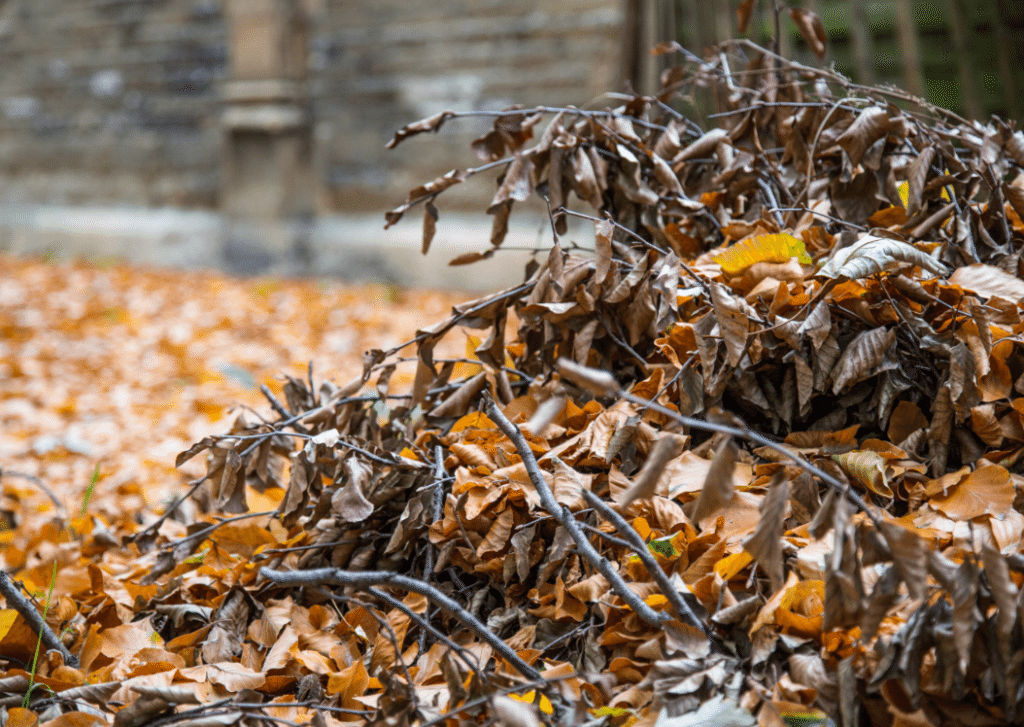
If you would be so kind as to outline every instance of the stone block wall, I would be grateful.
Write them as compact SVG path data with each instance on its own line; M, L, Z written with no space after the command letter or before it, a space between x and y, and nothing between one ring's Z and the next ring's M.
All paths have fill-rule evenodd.
M537 0L452 0L443 4L406 2L402 0L325 0L324 16L312 47L313 96L318 122L318 136L326 147L328 205L343 209L362 209L374 205L391 205L413 186L452 168L478 165L468 143L490 127L490 119L463 119L449 122L438 136L416 137L391 152L381 151L395 130L406 123L445 110L500 110L513 104L542 105L586 104L608 90L623 90L618 80L623 8L614 0L570 0L554 3ZM443 199L473 201L494 191L488 185L476 183L447 193Z
M0 4L0 142L0 201L65 205L96 204L125 204L135 206L213 207L217 204L219 131L218 126L219 87L227 64L224 22L217 0L3 0Z
M221 0L0 0L0 193L0 203L217 208L222 180L221 88L228 75L228 20ZM481 119L453 122L437 137L414 139L393 152L383 146L399 126L441 110L496 110L512 104L585 104L606 90L621 90L619 63L624 4L618 0L568 0L554 4L533 0L449 0L441 4L391 0L297 0L311 15L308 79L315 133L312 167L320 212L350 211L377 212L398 203L410 187L454 167L475 165L468 142L490 125ZM474 204L491 192L484 184L462 198Z

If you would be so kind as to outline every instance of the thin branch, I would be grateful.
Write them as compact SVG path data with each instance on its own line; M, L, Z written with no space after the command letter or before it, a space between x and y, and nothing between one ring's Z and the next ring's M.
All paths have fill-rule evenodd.
M558 503L543 477L536 459L524 436L517 426L510 421L491 398L485 395L487 415L515 446L533 485L540 497L542 506L565 528L576 544L578 553L607 579L612 589L639 617L649 624L660 628L665 616L654 610L633 591L607 558L601 557L569 510Z
M137 533L129 537L129 542L138 542L156 531L183 503L191 497L206 480L205 476L189 483L189 490L168 507L165 511L156 521Z
M395 587L424 595L476 633L478 637L492 647L497 654L514 668L529 679L540 679L540 673L520 658L518 654L493 633L471 613L437 588L418 579L387 571L371 571L355 572L332 568L325 568L285 572L262 567L259 572L263 577L279 586L312 586L331 585L348 586L365 590L376 586Z
M445 470L442 445L437 444L434 451L435 465L432 499L431 525L441 520L443 514ZM436 547L430 542L428 536L423 578L425 582L429 584L433 574L436 555ZM426 630L422 630L420 636L419 646L421 652L426 650ZM430 628L429 621L425 620L425 629Z
M735 426L706 421L683 415L645 398L623 391L614 377L607 371L587 368L561 357L555 365L567 381L588 383L591 390L600 389L603 394L620 397L632 403L646 407L675 421L684 426L700 430L726 434L745 439L777 452L798 466L817 477L839 494L845 496L867 515L876 527L882 528L882 520L870 505L844 484L784 446L755 431L749 429L741 422Z
M30 474L0 468L0 481L5 476L25 479L33 483L37 487L54 503L55 507L67 517L68 513L67 509L54 493L40 478Z
M635 552L672 607L680 621L688 622L707 634L710 630L696 615L672 583L635 529L627 523L625 519L603 500L592 492L584 488L582 493L587 502L619 532L628 542L629 549Z
M382 590L375 588L368 588L366 591L406 614L413 622L420 626L424 634L428 632L454 652L471 671L475 672L483 678L485 677L484 671L476 655L469 652L429 623L427 616L418 614L400 600ZM339 600L343 597L321 588L323 593L327 594L333 599ZM474 658L475 664L470 660L470 656Z
M205 538L206 536L224 525L241 520L266 516L272 516L277 514L277 510L243 514L232 517L226 518L216 523L210 525L194 533L174 541L169 542L163 546L164 549L169 550L198 538Z
M66 665L74 667L78 667L78 657L74 655L67 649L38 612L34 605L21 593L21 589L15 585L6 571L0 568L0 593L5 599L7 606L18 612L30 627L41 639L48 650L55 650L60 653Z

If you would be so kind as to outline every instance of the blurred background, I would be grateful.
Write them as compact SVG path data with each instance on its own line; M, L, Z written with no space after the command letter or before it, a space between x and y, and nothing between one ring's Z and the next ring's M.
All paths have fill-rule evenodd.
M449 0L433 3L386 0L0 0L0 250L183 267L214 267L240 274L306 274L410 284L484 289L516 282L523 265L507 257L466 268L445 267L454 254L488 247L490 221L483 212L494 186L479 179L440 197L441 220L431 256L420 258L419 214L384 233L383 212L403 201L408 190L451 169L478 166L468 144L491 125L486 117L451 120L439 135L418 136L391 152L383 147L400 126L444 110L497 111L513 104L605 107L619 102L606 92L653 91L668 57L647 52L658 41L675 40L697 53L737 33L737 0ZM804 1L796 3L819 14L829 35L825 63L862 83L892 83L969 117L1018 119L1024 85L1024 4L1018 0L894 0L890 2ZM506 247L532 248L546 232L546 215L535 207L516 216ZM755 3L747 36L768 44L774 25L771 0ZM819 64L784 13L780 49L811 64Z

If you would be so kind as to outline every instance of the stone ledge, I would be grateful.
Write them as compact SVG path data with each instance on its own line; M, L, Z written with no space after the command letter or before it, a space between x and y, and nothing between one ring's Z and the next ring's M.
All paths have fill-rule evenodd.
M429 255L421 255L421 216L415 213L387 231L383 229L383 215L372 214L333 215L294 224L229 223L216 212L163 208L32 206L0 206L0 250L14 254L49 255L61 260L77 258L99 262L123 261L131 264L188 269L211 268L238 275L303 275L329 277L355 282L381 282L407 286L486 291L519 284L533 248L539 244L544 251L551 246L551 227L538 214L524 209L519 218L513 215L505 243L492 258L466 266L449 267L448 260L465 253L488 250L491 218L485 215L442 213ZM572 226L568 238L592 248L594 232L589 222Z

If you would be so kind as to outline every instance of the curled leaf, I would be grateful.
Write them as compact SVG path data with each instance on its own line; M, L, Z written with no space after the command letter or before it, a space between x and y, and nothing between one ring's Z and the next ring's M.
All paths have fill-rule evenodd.
M832 459L870 491L887 499L893 499L893 493L888 483L887 460L877 452L866 450L860 450L837 455L832 455Z
M844 277L852 279L864 278L906 264L915 265L935 275L944 275L948 272L943 265L911 245L900 241L870 235L866 235L853 246L841 249L821 267L817 274L829 278L837 278Z
M789 8L789 13L804 40L819 59L823 59L826 52L827 37L824 25L820 17L815 13L804 8Z

